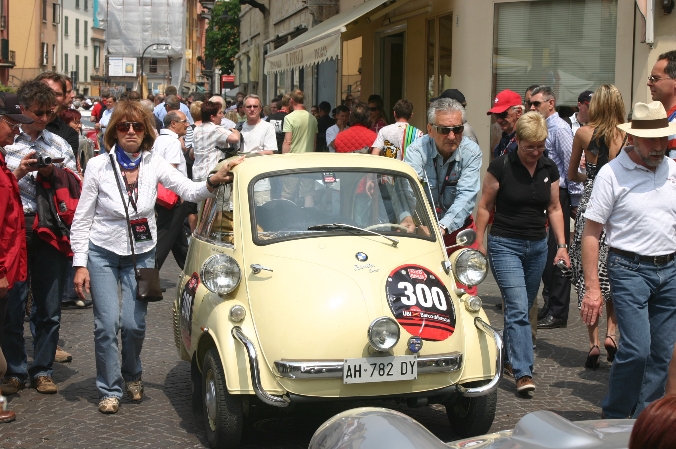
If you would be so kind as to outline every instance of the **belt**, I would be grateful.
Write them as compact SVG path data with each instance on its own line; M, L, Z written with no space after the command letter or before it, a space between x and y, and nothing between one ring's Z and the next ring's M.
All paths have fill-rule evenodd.
M652 263L656 265L662 265L667 263L671 261L675 258L676 253L669 254L657 256L646 256L637 254L632 252L610 247L609 250L610 251L625 257L636 260L644 262Z

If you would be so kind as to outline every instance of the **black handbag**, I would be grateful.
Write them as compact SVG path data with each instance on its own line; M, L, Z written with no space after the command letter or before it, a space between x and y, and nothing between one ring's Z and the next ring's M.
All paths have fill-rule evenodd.
M135 244L133 239L130 220L127 206L121 184L115 168L115 161L112 153L109 155L113 169L114 174L121 197L125 212L127 224L128 236L129 238L137 285L136 299L141 301L154 302L162 300L163 298L160 282L160 274L158 269L154 268L137 268L134 248Z

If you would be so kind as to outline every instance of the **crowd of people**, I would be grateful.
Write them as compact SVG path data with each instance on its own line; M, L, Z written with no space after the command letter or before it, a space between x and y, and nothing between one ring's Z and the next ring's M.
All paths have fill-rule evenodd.
M392 124L378 94L361 103L350 95L334 109L327 101L307 109L304 92L295 89L265 105L258 95L238 93L234 101L194 94L181 99L174 85L144 99L135 91L117 97L106 90L95 103L79 100L80 108L89 109L98 134L99 155L88 162L85 173L77 158L82 116L73 105L72 82L61 74L49 71L21 84L16 94L0 94L0 171L2 233L0 259L1 387L3 395L12 395L30 383L39 393L52 394L59 390L52 378L53 363L73 360L58 344L61 310L66 302L87 308L86 291L92 294L99 412L116 413L123 393L135 401L143 400L141 351L145 334L147 302L136 300L137 268L161 268L170 251L182 269L189 247L184 226L196 229L199 202L213 195L218 187L233 181L230 171L248 153L264 155L317 152L353 153L394 158L410 165L424 183L446 246L451 248L459 231L470 228L478 233L474 247L487 255L502 296L504 312L505 373L514 377L518 394L534 392L533 369L537 331L567 327L571 290L576 289L581 318L588 328L589 350L584 366L596 370L600 364L599 320L604 304L607 317L603 345L612 368L602 414L608 419L636 416L676 385L676 367L669 368L676 339L676 235L672 224L676 209L669 193L676 186L676 98L676 51L661 54L648 79L653 103L636 103L628 121L621 92L608 83L579 95L576 113L569 117L559 115L555 87L535 84L522 95L509 89L498 93L488 113L496 131L485 176L481 181L482 150L466 117L466 97L456 89L448 89L427 105L425 131L412 126L413 104L403 98L392 106ZM274 197L294 199L298 187L307 207L313 204L312 191L305 186L271 185L267 179L254 187L254 201L259 206ZM26 314L34 337L34 359L28 367L23 328ZM0 423L14 420L13 412L0 412ZM542 309L536 304L542 282ZM218 161L233 157L216 172ZM111 293L121 287L121 299ZM122 357L118 358L118 332Z

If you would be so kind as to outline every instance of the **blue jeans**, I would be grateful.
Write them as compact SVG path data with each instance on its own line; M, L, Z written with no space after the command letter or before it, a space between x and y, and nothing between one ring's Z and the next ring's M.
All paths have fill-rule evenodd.
M660 265L634 260L609 251L607 264L612 298L621 337L621 341L610 372L608 393L602 403L603 415L609 419L618 418L637 417L643 409L653 401L664 395L668 368L676 338L676 262L672 261L666 264Z
M28 246L28 266L35 310L31 329L34 335L33 347L34 351L34 360L31 368L27 370L27 358L24 337L24 320L28 291L28 282L17 282L10 291L5 320L5 327L2 348L8 367L5 378L17 378L21 382L41 376L52 375L54 358L59 337L61 310L61 302L70 267L70 259L37 236L33 236Z
M504 326L503 337L505 344L505 362L511 364L516 379L526 376L532 376L534 359L529 311L533 304L538 292L541 278L547 258L547 239L533 241L488 235L488 251L490 258L490 264L493 275L500 289L504 302Z
M123 380L128 382L142 379L142 367L140 358L146 327L147 302L136 300L136 282L132 257L119 255L90 243L88 261L91 292L93 301L95 349L97 376L96 383L100 399L111 397L122 398ZM136 255L137 268L155 268L155 249L144 253ZM118 352L118 330L121 334L122 354L121 364ZM118 289L121 285L122 299L118 298Z

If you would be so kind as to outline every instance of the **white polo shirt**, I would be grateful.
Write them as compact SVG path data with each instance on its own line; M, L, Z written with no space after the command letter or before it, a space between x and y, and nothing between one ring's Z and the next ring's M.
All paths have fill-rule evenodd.
M165 128L160 130L160 136L154 141L153 152L157 154L171 164L175 164L178 170L182 175L187 177L187 168L185 158L182 151L182 147L177 134L170 130Z
M634 147L626 147L617 157L602 168L595 179L592 193L585 214L585 218L605 225L606 235L606 243L611 247L647 256L654 256L670 254L676 252L676 161L666 157L654 172L632 161L628 154Z

